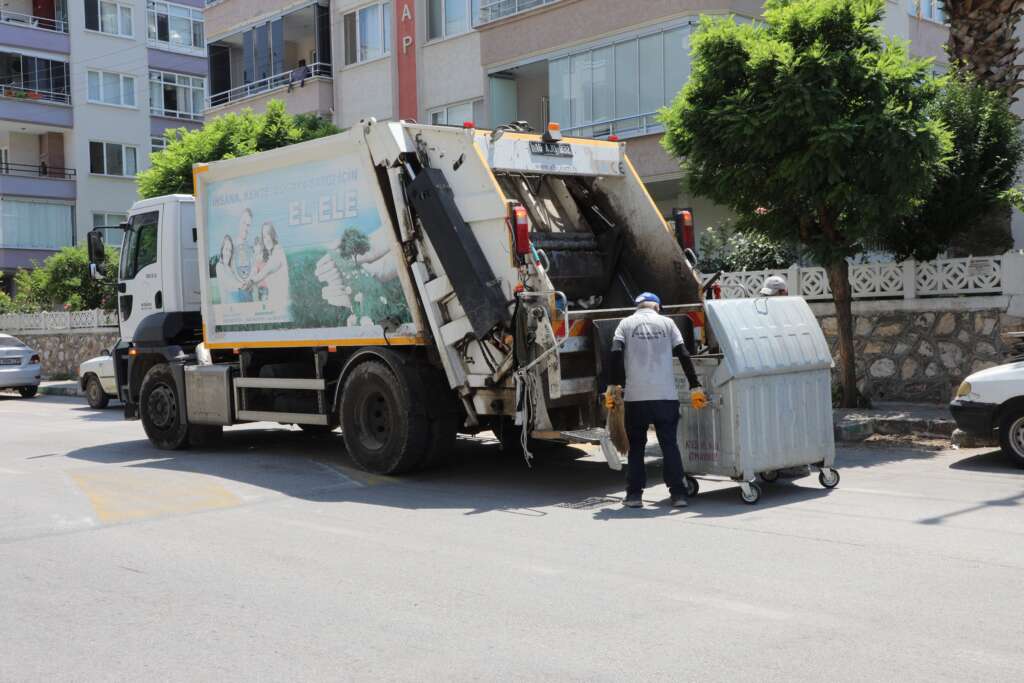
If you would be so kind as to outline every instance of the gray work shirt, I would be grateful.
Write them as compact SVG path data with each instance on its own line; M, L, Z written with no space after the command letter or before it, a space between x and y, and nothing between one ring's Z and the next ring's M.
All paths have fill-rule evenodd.
M650 308L641 308L620 322L614 334L613 343L620 343L624 350L624 362L626 374L626 383L624 390L624 401L679 400L673 370L673 349L685 342L675 322Z

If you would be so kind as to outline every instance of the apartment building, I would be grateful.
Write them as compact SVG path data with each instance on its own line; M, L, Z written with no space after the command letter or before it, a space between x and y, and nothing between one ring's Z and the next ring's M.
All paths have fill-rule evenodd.
M0 8L0 269L6 274L40 261L61 247L80 242L90 228L118 224L137 197L135 175L149 166L150 152L163 147L165 130L201 126L207 70L202 0L155 1L151 0L5 0ZM9 292L12 278L5 276L3 285Z
M284 99L292 112L319 112L345 128L368 116L410 119L457 125L473 120L479 128L522 119L538 130L555 120L569 136L607 138L611 134L628 143L631 160L667 219L681 209L693 210L698 236L704 227L730 221L727 210L684 191L679 164L660 147L661 127L656 112L670 101L689 77L690 38L700 14L756 19L763 5L757 0L299 0L213 0L205 13L210 41L210 115L250 107L260 110L270 98ZM939 0L889 0L883 31L911 40L913 53L936 58L936 69L945 68L946 32ZM1024 243L1024 221L1017 215L1019 242Z

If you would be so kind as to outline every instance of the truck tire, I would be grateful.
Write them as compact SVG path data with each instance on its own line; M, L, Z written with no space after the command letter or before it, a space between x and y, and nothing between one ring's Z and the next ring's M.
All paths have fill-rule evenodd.
M425 367L421 369L426 396L430 398L427 402L430 428L430 438L424 460L424 467L440 467L451 463L454 458L455 445L459 428L462 421L462 414L458 401L441 372L433 368Z
M1002 452L1011 458L1019 466L1024 466L1024 408L1017 407L1007 411L1000 419L999 430L999 440Z
M383 361L369 360L358 364L346 378L339 402L339 416L346 449L353 461L362 469L376 474L397 474L411 471L423 465L429 446L431 431L425 403L406 371L401 379Z
M106 408L109 402L109 398L104 391L100 382L95 375L90 375L87 381L85 389L88 405L94 409L102 409Z
M142 380L139 401L139 414L145 431L152 444L161 450L177 450L189 446L189 428L184 416L180 414L178 398L178 388L171 371L166 363L160 363L150 368Z

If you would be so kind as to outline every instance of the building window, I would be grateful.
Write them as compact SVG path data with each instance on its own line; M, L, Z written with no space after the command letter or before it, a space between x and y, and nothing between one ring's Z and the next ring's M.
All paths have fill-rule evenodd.
M94 229L99 228L106 228L101 231L103 235L105 243L112 246L119 247L121 243L124 232L118 226L127 221L127 214L115 212L92 212L92 226Z
M129 37L133 36L132 13L133 11L131 5L105 0L85 0L86 28L92 30L114 35Z
M943 0L908 0L908 11L910 15L942 23L946 22L942 6Z
M392 2L383 2L382 3L370 5L344 15L345 64L350 65L376 59L391 53Z
M450 37L467 32L470 27L469 23L470 9L469 0L427 0L428 7L427 26L427 34L428 40L432 40Z
M90 172L94 174L123 177L134 177L137 173L137 150L135 146L116 143L90 141Z
M476 123L482 121L483 105L483 99L449 105L429 112L430 123L434 125L446 125L461 126L468 121Z
M68 64L65 62L28 56L11 52L0 52L0 85L8 87L7 94L36 93L41 100L70 104L70 92L68 74Z
M657 118L658 110L672 101L687 79L690 70L689 49L690 27L683 26L575 53L548 62L549 76L550 121L561 123L564 133L584 137L602 137L612 134L642 134L662 130Z
M167 146L167 140L163 137L151 136L151 153L156 153L164 150Z
M201 118L204 107L205 89L205 79L181 74L152 70L149 73L151 113L155 115L195 120Z
M63 204L17 200L5 198L0 201L0 247L10 248L56 250L73 244L73 223L72 219L73 207L67 204Z
M474 25L479 25L531 10L538 7L556 2L558 0L473 0L474 6L478 8L474 11L475 19Z
M135 107L135 77L116 73L88 70L88 98L89 102Z
M184 6L171 3L147 1L147 36L149 40L180 47L202 49L204 45L204 23L202 10L194 9Z

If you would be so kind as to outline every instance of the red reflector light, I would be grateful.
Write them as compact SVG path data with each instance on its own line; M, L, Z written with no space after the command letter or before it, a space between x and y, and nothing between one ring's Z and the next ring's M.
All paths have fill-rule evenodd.
M468 129L475 129L475 123L471 121L464 121L462 125L463 125L463 128Z
M531 249L530 247L529 232L528 214L525 208L517 205L514 209L514 233L516 254L522 256L530 253Z
M692 250L696 248L693 214L690 210L683 210L677 212L676 219L677 239L681 248L686 249L688 248Z
M608 141L614 142L618 142L620 139L618 135L613 134L608 136Z

